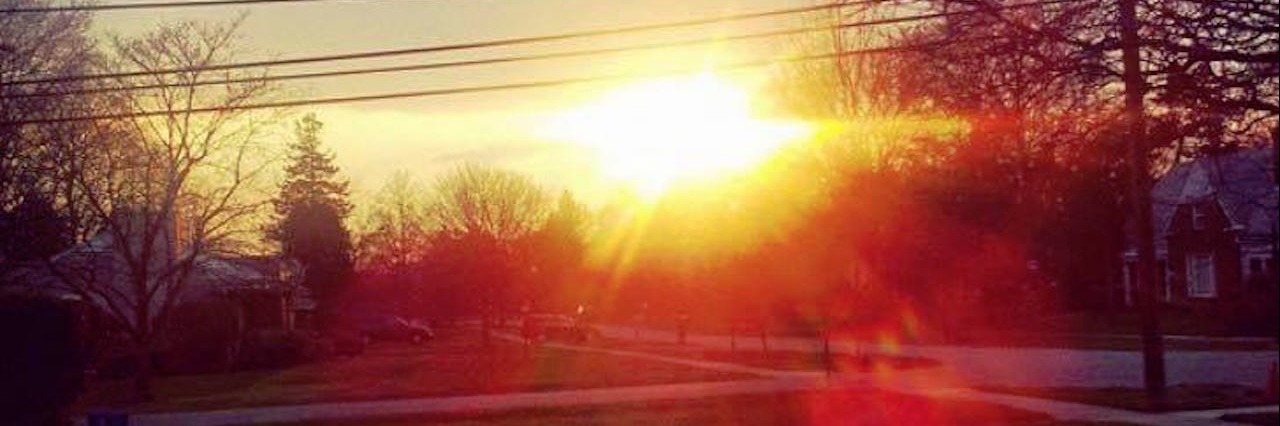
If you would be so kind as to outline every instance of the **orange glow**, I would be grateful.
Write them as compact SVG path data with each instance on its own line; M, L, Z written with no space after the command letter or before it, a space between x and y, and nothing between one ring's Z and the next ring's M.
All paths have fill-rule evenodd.
M802 123L764 120L753 116L750 96L745 90L710 73L695 76L653 81L617 90L588 105L559 115L551 119L545 132L552 138L570 141L589 147L597 153L600 166L606 176L625 182L650 199L655 198L677 181L710 177L755 165L787 143L808 137L814 133L811 127Z

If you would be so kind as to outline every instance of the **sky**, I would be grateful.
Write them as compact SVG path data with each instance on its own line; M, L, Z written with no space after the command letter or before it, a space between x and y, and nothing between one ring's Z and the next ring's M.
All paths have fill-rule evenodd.
M237 43L242 61L424 46L580 31L808 5L810 0L354 0L291 5L283 4L242 7L109 11L96 14L92 31L100 35L133 36L165 24L189 20L227 22L246 12ZM605 177L595 153L582 146L555 139L542 131L548 118L623 88L630 83L616 83L299 108L296 113L315 112L325 125L322 137L335 154L357 197L376 191L394 171L404 171L421 182L430 182L433 176L467 162L493 165L531 175L550 191L571 190L590 203L598 203L620 188ZM654 70L666 67L695 67L785 54L792 41L779 39L635 52L605 56L466 68L304 80L289 85L301 97L329 97L496 84ZM629 45L718 34L724 35L802 25L801 17L792 16L684 29L474 51L274 68L272 74L419 63ZM723 74L749 88L760 84L767 70Z

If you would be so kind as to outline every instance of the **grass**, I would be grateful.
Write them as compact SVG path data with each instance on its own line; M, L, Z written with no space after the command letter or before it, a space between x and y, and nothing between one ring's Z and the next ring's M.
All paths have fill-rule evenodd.
M1268 400L1262 390L1238 385L1179 385L1168 388L1166 400L1163 404L1153 404L1147 398L1144 390L1139 388L983 388L984 391L1007 393L1047 399L1061 400L1145 412L1163 412L1231 408L1275 404L1275 399Z
M1269 413L1234 414L1223 416L1221 419L1225 421L1248 424L1266 426L1272 426L1280 424L1280 413L1273 412Z
M479 350L479 335L469 334L442 335L439 339L420 346L390 343L375 345L360 356L314 363L281 370L239 372L223 374L162 377L153 382L155 400L141 404L130 404L130 381L111 381L92 384L77 405L82 410L92 408L117 408L137 412L208 410L239 407L299 404L334 401L349 401L480 394L740 379L753 377L625 357L541 348L530 349L494 338L490 351Z
M857 391L815 391L733 396L678 400L665 400L605 405L528 409L465 415L443 415L301 423L288 426L351 426L358 425L381 426L404 426L430 424L457 426L487 425L512 426L555 425L634 425L639 426L662 425L732 425L753 426L776 425L833 425L866 424L889 425L970 425L974 424L1029 425L1097 425L1090 423L1063 423L1055 421L1046 415L981 403L939 400L880 391L861 390Z
M824 371L828 366L823 354L819 352L809 352L772 350L766 353L755 348L732 351L720 349L711 349L695 345L685 345L649 342L636 342L607 339L596 343L606 347L667 355L693 359L730 363L775 370L794 371ZM907 357L899 357L877 354L858 356L833 352L831 362L833 370L843 372L861 372L902 370L934 367L940 364L930 359Z

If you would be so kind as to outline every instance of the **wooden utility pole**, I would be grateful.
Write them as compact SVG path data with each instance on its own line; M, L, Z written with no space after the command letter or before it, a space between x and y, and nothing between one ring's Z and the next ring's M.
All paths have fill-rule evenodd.
M1125 89L1125 113L1127 128L1127 157L1129 177L1129 195L1131 215L1138 252L1136 299L1141 319L1144 368L1144 384L1149 400L1155 404L1161 404L1164 398L1166 383L1162 336L1159 329L1159 308L1157 291L1161 287L1154 281L1157 275L1154 251L1154 233L1152 221L1151 189L1144 105L1144 98L1147 90L1146 82L1141 70L1139 28L1137 17L1137 0L1119 0L1119 20L1122 49L1123 81Z

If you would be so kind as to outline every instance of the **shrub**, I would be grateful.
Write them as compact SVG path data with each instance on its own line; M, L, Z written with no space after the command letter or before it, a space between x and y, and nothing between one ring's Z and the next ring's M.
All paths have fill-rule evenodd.
M1280 329L1280 307L1276 303L1278 295L1273 284L1265 286L1258 286L1255 294L1232 298L1224 307L1221 316L1227 323L1227 329L1230 334L1239 334L1276 337Z
M63 302L35 297L8 295L0 295L0 342L4 343L0 351L0 413L15 425L33 425L56 424L62 410L78 396L83 384L83 368L81 352L77 337L77 316L73 308Z
M332 354L332 346L310 334L280 330L268 330L250 333L243 345L240 352L239 367L246 369L266 369L285 368L308 362L322 359Z
M237 313L239 308L235 303L225 300L207 300L185 304L177 308L167 330L168 341L169 345L162 358L161 368L166 372L190 374L225 371L231 367L239 347L241 326Z

